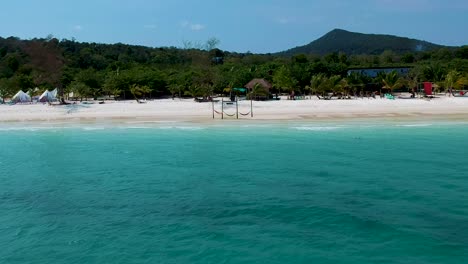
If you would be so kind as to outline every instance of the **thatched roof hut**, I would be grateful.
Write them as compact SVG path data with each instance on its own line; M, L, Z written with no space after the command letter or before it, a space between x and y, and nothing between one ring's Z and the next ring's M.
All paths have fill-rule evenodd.
M268 92L269 92L272 87L272 84L266 80L264 79L257 78L252 80L244 86L246 87L244 88L249 88L247 89L252 90L257 84Z
M244 86L251 92L248 97L249 98L255 100L269 100L270 98L270 91L272 87L271 83L264 79L253 79L248 83Z

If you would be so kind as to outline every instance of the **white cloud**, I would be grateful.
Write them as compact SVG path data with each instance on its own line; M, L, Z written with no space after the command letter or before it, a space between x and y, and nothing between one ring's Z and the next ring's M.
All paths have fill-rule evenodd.
M194 31L200 31L206 28L205 27L205 26L201 24L192 24L191 26L190 24L190 29Z
M73 30L77 32L84 30L82 29L84 28L80 25L77 25L73 27Z
M189 30L196 31L200 31L205 29L206 27L205 25L197 23L193 23L186 21L182 21L180 24L182 28L191 29Z

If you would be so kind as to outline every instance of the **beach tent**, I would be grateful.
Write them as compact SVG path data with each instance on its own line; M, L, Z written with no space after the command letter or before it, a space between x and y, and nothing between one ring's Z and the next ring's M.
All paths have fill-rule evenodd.
M57 89L52 90L54 91L49 91L47 90L39 97L38 101L41 102L51 102L56 100L57 93Z
M31 102L31 97L22 91L20 91L12 97L11 101L15 103L18 103Z

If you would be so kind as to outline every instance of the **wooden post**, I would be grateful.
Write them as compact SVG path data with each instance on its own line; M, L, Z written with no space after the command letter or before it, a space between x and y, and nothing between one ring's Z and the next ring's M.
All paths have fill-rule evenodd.
M251 96L251 117L253 117L253 101Z
M239 115L238 104L238 99L236 95L236 118L239 119Z
M224 119L224 100L222 97L222 111L221 116L222 114L222 119Z
M215 118L214 105L214 101L212 101L212 116L214 120Z

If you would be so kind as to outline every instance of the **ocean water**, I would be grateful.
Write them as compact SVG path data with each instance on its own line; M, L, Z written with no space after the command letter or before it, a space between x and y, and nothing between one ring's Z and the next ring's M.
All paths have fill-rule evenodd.
M155 125L102 127L98 125L84 126L0 127L0 263L284 263L468 263L468 124L329 124L245 124L229 125Z

